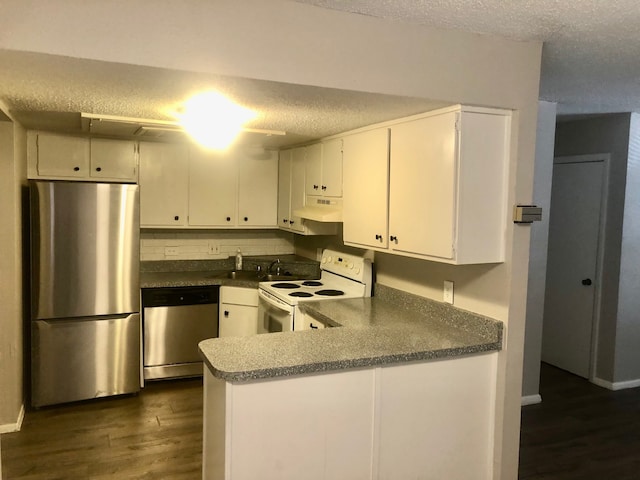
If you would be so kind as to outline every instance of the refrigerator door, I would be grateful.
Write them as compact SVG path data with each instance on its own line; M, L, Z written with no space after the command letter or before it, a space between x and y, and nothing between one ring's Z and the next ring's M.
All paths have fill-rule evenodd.
M33 319L64 318L139 312L139 228L138 185L70 182L49 182L37 181L31 183L32 239L32 285Z
M32 389L31 404L36 407L119 394L137 392L140 388L140 315L138 313L117 317L77 318L46 321L40 320L32 322Z

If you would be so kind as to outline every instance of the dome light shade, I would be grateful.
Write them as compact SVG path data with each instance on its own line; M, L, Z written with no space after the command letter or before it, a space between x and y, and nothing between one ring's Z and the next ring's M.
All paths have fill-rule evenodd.
M185 102L182 112L177 114L180 123L186 132L203 147L211 149L225 149L230 145L242 130L243 125L256 117L256 113L232 102L222 95L216 92L209 91L195 95Z

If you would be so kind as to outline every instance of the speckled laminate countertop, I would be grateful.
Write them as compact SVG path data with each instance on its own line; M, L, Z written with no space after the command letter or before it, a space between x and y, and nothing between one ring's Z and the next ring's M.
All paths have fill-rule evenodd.
M252 288L257 288L259 280L257 274L254 278L230 279L225 275L234 269L234 256L224 260L166 261L141 262L140 281L140 288L149 288L224 285ZM319 262L294 255L272 256L245 256L243 269L248 272L255 272L258 264L264 273L273 260L280 259L282 270L301 278L318 278L320 273L319 268Z
M199 343L201 355L211 372L218 378L234 382L360 367L367 367L419 360L426 360L500 350L502 345L502 322L468 312L440 303L383 286L376 286L376 297L344 300L328 300L301 303L301 309L324 323L341 326L337 328L266 334L249 337L210 339Z

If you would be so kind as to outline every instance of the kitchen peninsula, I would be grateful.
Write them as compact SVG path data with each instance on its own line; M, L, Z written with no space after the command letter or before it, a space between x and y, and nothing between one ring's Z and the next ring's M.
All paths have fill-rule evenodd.
M360 479L425 478L492 479L497 352L502 347L502 323L446 305L377 284L375 297L306 303L301 307L313 318L335 328L263 335L246 338L211 339L199 343L205 364L203 479Z

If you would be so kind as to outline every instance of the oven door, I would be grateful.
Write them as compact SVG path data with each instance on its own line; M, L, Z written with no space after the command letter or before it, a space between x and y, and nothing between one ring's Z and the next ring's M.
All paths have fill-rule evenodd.
M288 305L262 289L258 289L259 296L258 309L258 325L259 333L267 333L293 331L295 307Z

